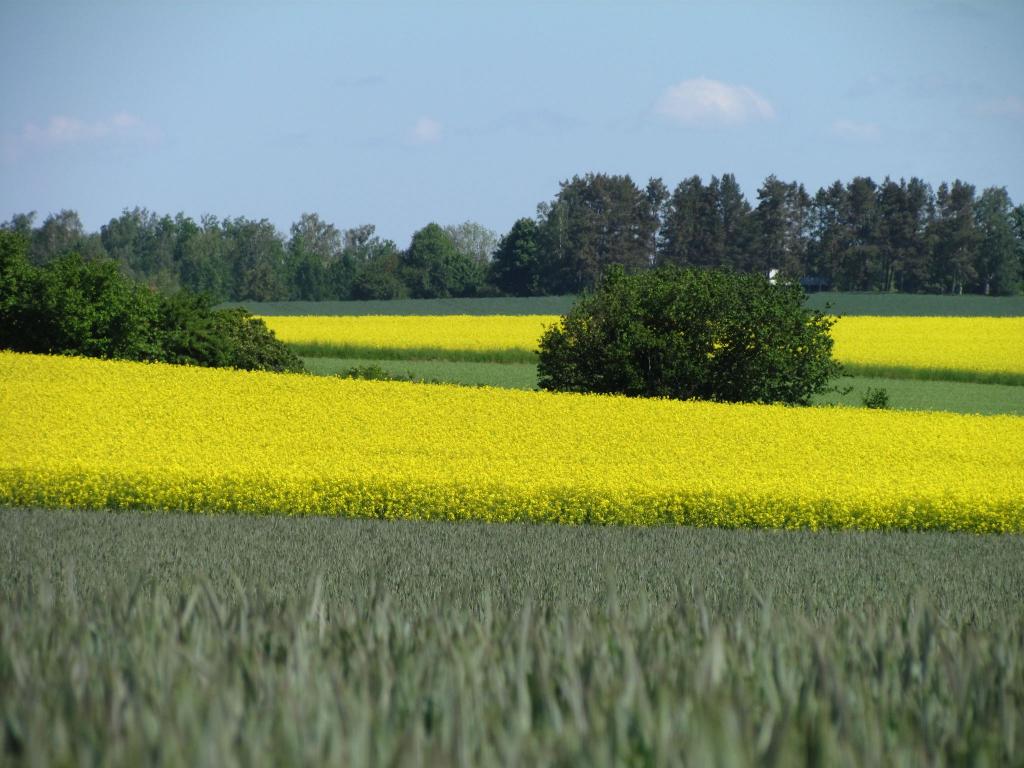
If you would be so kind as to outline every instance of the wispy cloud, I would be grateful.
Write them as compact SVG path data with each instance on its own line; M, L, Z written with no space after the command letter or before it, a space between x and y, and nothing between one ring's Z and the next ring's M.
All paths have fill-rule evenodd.
M831 127L832 133L837 136L844 139L854 141L877 141L881 136L881 131L880 127L877 123L856 121L847 119L839 119L834 121Z
M13 162L27 152L40 151L62 147L91 145L103 142L126 141L139 141L154 142L159 140L161 135L159 129L131 113L122 111L105 118L91 120L65 115L53 115L43 123L33 122L26 123L20 131L0 136L0 154L6 162Z
M410 141L415 144L427 144L436 143L440 141L442 137L443 127L440 122L430 117L422 116L416 122L412 128L409 135Z
M766 99L748 86L731 84L701 77L684 81L670 87L663 92L655 107L656 113L683 125L708 125L739 124L751 121L771 119L775 116L774 106Z
M128 112L120 112L107 118L91 121L64 115L53 116L44 124L29 123L25 125L21 137L26 143L48 145L72 144L111 138L140 137L152 138L156 133L141 118Z
M1024 99L1016 96L1008 96L1003 98L990 101L983 103L978 106L978 111L983 115L1003 117L1024 117Z

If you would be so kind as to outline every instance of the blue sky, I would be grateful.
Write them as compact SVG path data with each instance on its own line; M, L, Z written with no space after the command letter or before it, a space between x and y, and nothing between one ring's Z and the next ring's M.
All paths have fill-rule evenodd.
M75 209L93 231L126 207L143 206L159 212L269 218L284 232L301 213L313 211L342 228L369 222L402 247L423 224L477 221L501 233L557 192L559 180L587 172L628 173L641 184L658 175L671 187L686 176L735 173L750 200L766 174L803 182L812 191L836 178L921 176L934 184L959 177L982 187L1006 186L1017 203L1024 195L1024 2L618 2L388 2L0 2L0 220L16 212Z

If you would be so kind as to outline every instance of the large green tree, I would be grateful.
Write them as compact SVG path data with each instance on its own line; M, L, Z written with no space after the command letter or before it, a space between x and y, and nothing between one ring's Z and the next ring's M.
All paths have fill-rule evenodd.
M737 270L745 269L753 246L754 233L751 207L733 174L725 173L718 183L716 217L721 239L720 261L715 265Z
M839 287L845 255L850 239L846 222L847 195L846 188L841 181L837 180L830 185L819 189L812 200L810 213L811 231L806 263L806 273L817 278L825 279L828 285Z
M881 289L883 282L879 243L879 218L876 208L876 196L877 184L868 177L855 177L847 186L845 223L849 239L842 263L842 281L848 290L868 291Z
M496 233L480 224L472 221L466 221L460 224L444 226L444 230L452 241L457 251L478 264L486 266L490 262L497 244L498 239Z
M716 264L721 255L715 232L714 218L716 201L717 181L713 190L706 188L698 175L680 181L667 201L664 222L661 232L658 260L659 264L673 264L677 266L707 266Z
M976 268L979 234L975 224L975 186L956 179L952 185L941 184L936 194L936 216L932 222L931 233L934 243L932 264L934 284L944 293L960 294L970 285L975 283L978 277Z
M84 228L77 212L67 209L63 209L47 216L40 227L34 229L30 238L28 256L30 262L37 265L43 265L74 251L81 251L81 244L86 235Z
M483 266L477 263L469 256L458 251L448 233L436 223L431 223L414 233L409 247L402 257L402 275L413 297L423 298L471 296L476 292L483 280Z
M374 225L368 224L346 230L344 237L345 247L342 261L337 264L333 278L338 291L342 292L342 281L346 280L351 298L381 300L403 298L408 295L408 289L401 278L402 264L402 254L393 241L376 237Z
M786 277L797 278L805 273L811 222L811 200L802 184L783 182L772 174L764 181L757 194L758 202L752 214L756 233L753 251L745 269L753 272L766 273L777 269Z
M595 286L607 266L617 264L631 271L648 268L655 258L653 249L659 224L656 198L637 186L629 176L611 176L603 174L587 174L561 183L560 190L554 201L540 207L542 241L549 270L546 279L548 293L576 293Z
M182 287L194 292L202 293L219 300L233 298L233 281L230 263L228 259L228 242L218 219L211 215L204 215L198 225L192 223L188 226L183 227L178 246L179 254L180 279Z
M178 232L195 224L181 214L175 219L168 215L160 216L143 208L137 207L131 210L125 209L119 217L113 219L101 227L100 237L107 255L116 260L131 277L166 292L170 292L180 287L180 269L179 260L183 254L179 241L187 237L187 232Z
M787 283L772 284L763 276L717 270L664 267L630 275L613 266L595 292L584 296L539 342L539 386L548 390L623 394L637 396L808 404L812 395L825 389L839 367L830 357L833 343L828 331L833 320L803 307L804 294L798 285Z
M658 263L682 266L727 267L744 270L750 266L753 241L751 210L733 174L724 174L721 179L713 176L706 186L698 176L689 177L679 184L668 199L659 238Z
M539 230L536 220L522 217L514 223L510 231L498 242L490 268L490 280L500 292L517 296L541 295L544 291L544 265L542 258Z
M342 259L343 247L342 234L333 224L323 221L316 213L303 213L299 221L292 224L287 249L286 266L292 299L314 301L343 298L333 291L330 277L333 265Z
M259 221L240 217L222 222L222 228L225 240L225 255L230 266L231 276L231 298L240 301L268 301L279 300L288 293L287 287L284 240L272 223L265 219Z
M975 205L975 217L978 234L975 290L985 294L1007 295L1017 292L1021 280L1019 243L1016 237L1013 205L1004 186L985 189Z
M927 284L930 270L931 248L928 232L929 222L934 209L932 190L926 183L916 177L906 181L901 179L899 183L887 178L879 188L878 210L879 218L879 253L883 280L880 290L922 291Z

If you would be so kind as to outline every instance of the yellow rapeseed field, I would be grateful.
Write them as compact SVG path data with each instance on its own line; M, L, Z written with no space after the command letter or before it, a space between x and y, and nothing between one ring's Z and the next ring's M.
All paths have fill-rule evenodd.
M837 359L852 366L1001 374L1024 377L1024 318L954 317L858 317L841 317L832 329ZM352 316L264 317L268 325L284 342L312 347L394 351L410 353L421 350L473 353L495 352L499 356L513 352L529 357L544 329L558 322L559 316L529 316Z
M19 505L172 509L444 519L515 520L641 524L674 523L709 526L902 528L1024 532L1024 418L664 401L351 380L31 355L0 352L0 502Z
M283 342L307 347L340 348L362 348L368 350L393 350L409 353L418 350L442 350L448 352L488 353L519 353L528 356L532 354L544 329L560 320L558 315L533 315L523 316L493 315L489 316L446 315L442 316L263 316L267 325Z
M978 373L1024 375L1024 317L842 317L832 329L835 357L847 365L941 371L969 371Z

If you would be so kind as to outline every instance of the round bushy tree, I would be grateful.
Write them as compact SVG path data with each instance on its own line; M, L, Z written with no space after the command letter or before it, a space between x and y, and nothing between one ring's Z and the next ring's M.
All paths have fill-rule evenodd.
M544 332L539 349L539 385L548 390L723 401L808 404L812 395L827 388L829 379L838 374L840 365L832 359L831 318L805 308L803 291L797 284L774 284L761 276L717 270L662 268L632 274L612 266L596 291L583 297L557 325Z

